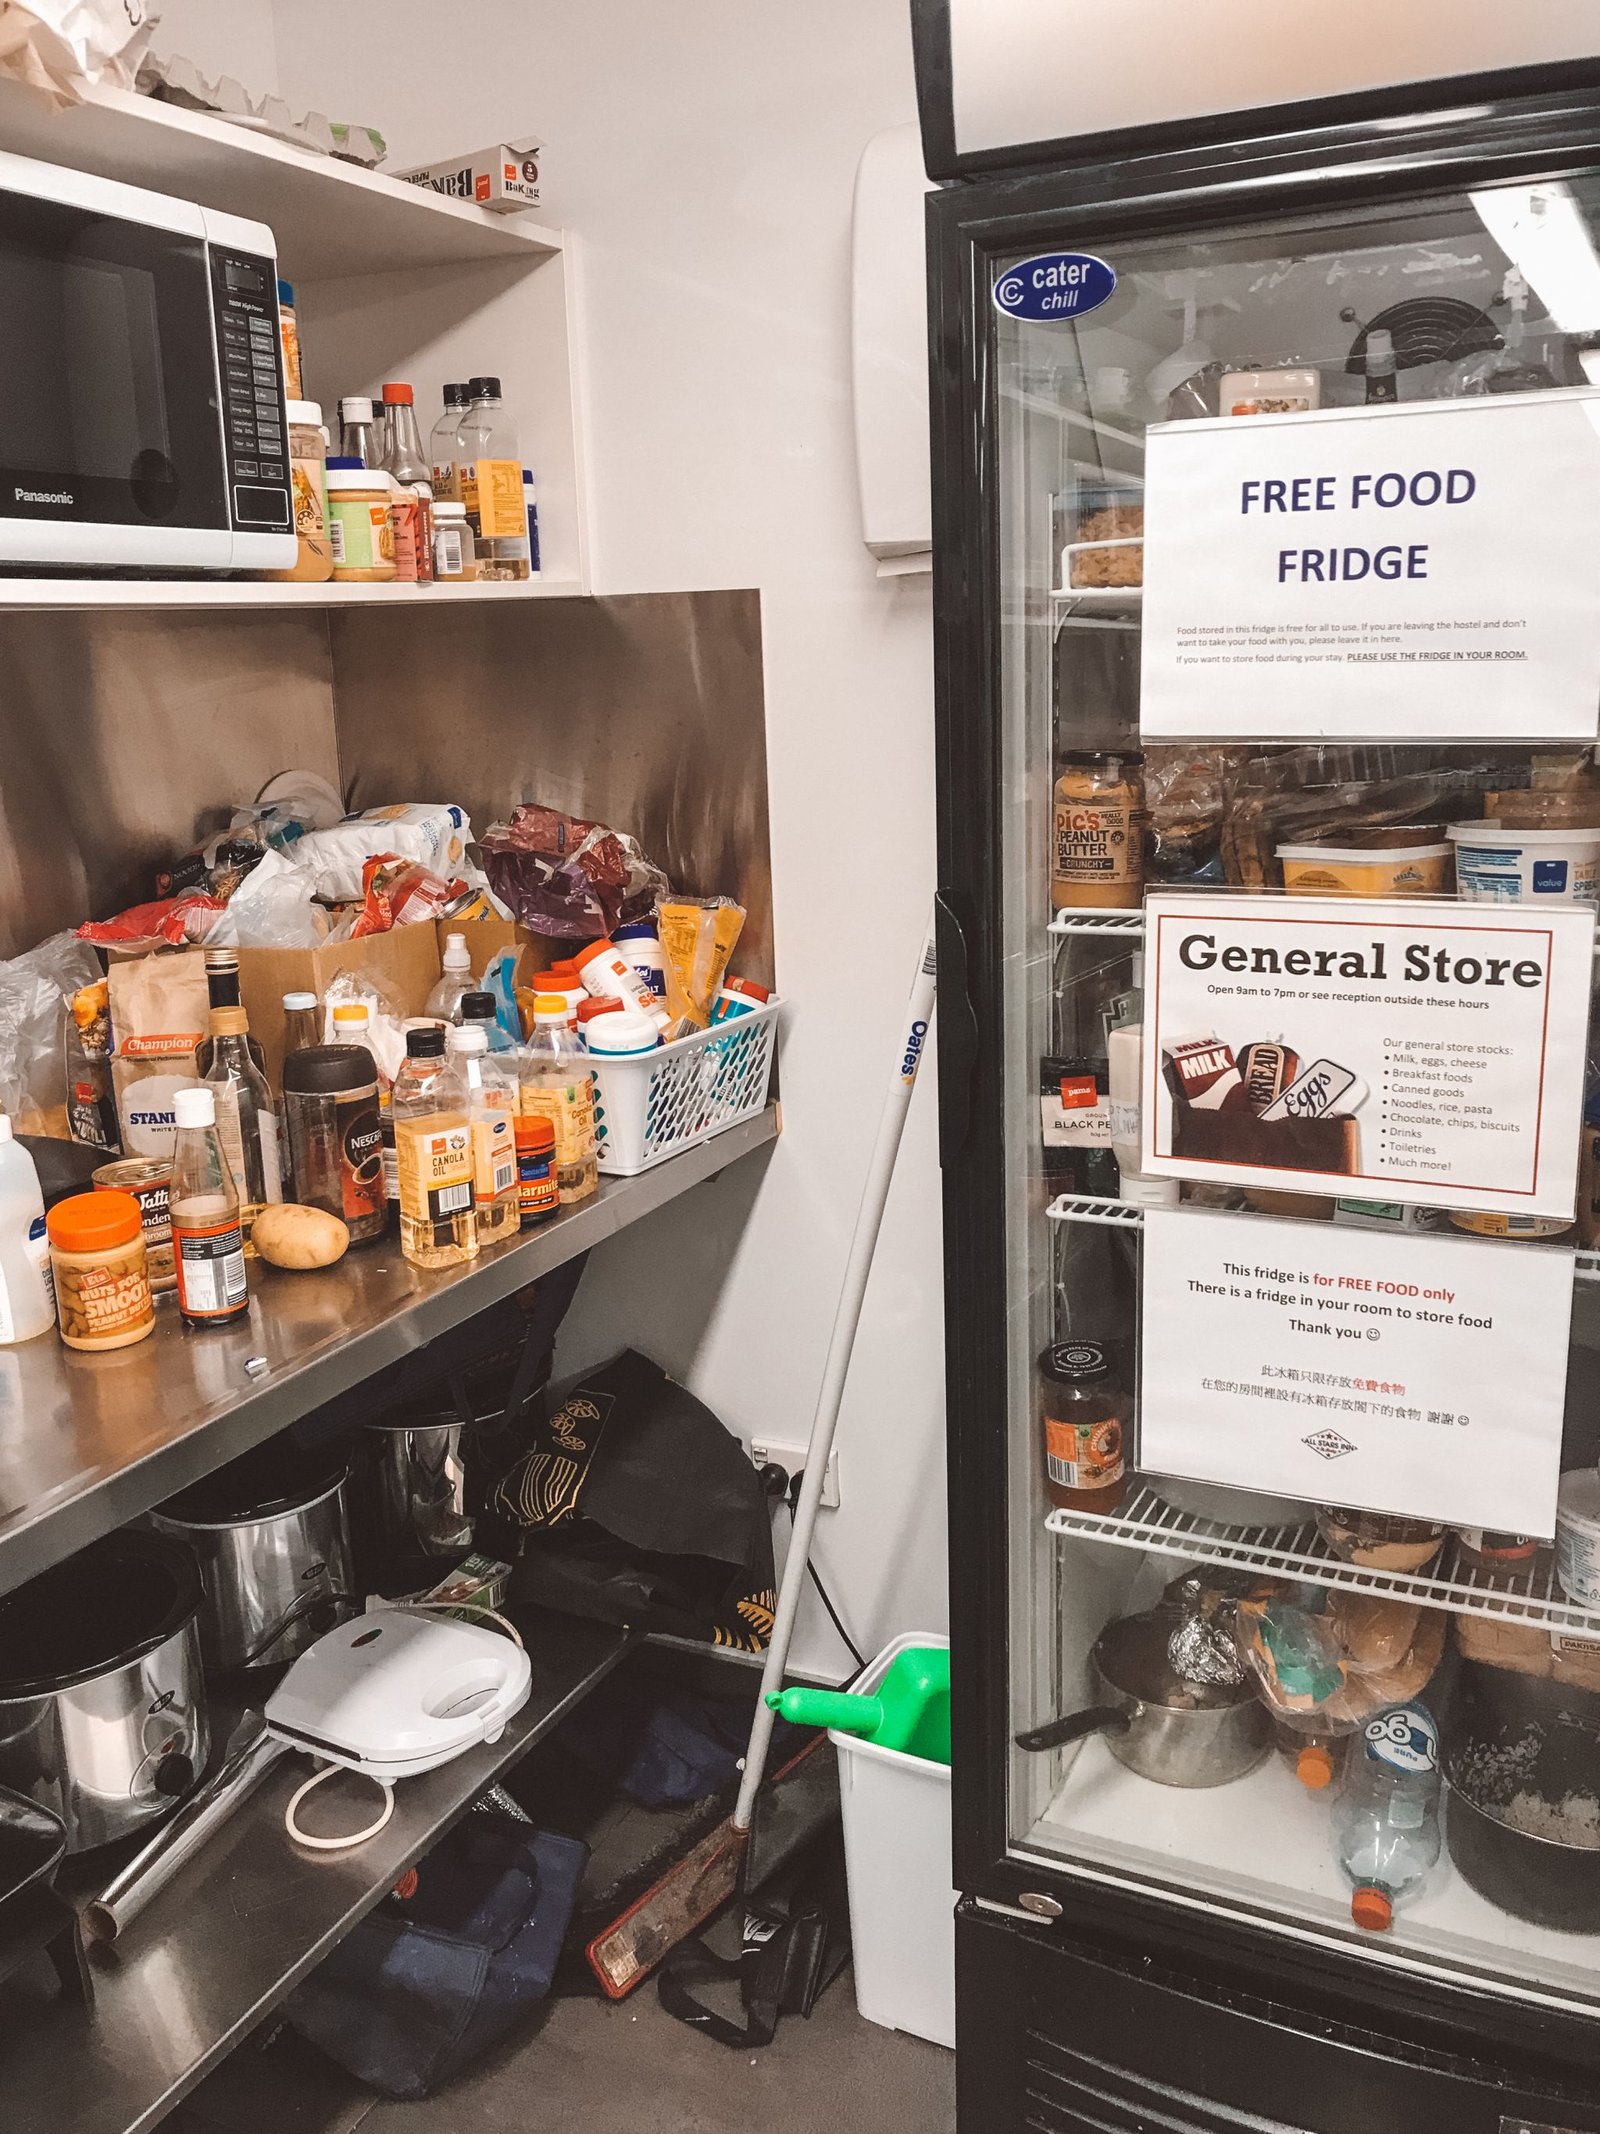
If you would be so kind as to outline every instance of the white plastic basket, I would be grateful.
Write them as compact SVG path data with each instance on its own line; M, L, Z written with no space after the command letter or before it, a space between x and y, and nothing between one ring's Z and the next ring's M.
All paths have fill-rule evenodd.
M780 1002L775 999L711 1028L637 1056L593 1055L598 1166L602 1175L634 1176L761 1111L767 1098Z

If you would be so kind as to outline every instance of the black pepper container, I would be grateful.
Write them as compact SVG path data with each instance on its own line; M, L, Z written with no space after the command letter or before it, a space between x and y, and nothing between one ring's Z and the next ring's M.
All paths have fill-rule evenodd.
M286 1056L283 1066L283 1091L294 1200L338 1216L349 1228L352 1246L381 1237L388 1222L377 1070L371 1053L363 1046L336 1044L303 1048Z

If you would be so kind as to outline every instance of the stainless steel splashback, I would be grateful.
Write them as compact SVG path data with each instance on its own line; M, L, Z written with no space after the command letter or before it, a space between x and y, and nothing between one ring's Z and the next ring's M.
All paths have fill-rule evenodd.
M57 930L151 897L154 872L284 768L308 767L342 785L353 807L407 798L460 800L480 829L525 797L629 829L685 890L736 894L749 913L737 968L764 983L774 978L759 596L751 591L608 598L314 611L144 614L40 611L0 616L0 952L11 956Z
M227 819L235 802L249 800L276 771L302 766L338 780L327 625L320 613L143 614L44 610L0 616L0 955L15 954L56 931L152 897L154 870Z
M632 832L677 885L695 894L735 894L749 913L736 964L744 974L771 984L773 947L759 595L752 590L401 609L332 610L338 746L352 808L400 797L459 800L481 831L519 800L534 800Z

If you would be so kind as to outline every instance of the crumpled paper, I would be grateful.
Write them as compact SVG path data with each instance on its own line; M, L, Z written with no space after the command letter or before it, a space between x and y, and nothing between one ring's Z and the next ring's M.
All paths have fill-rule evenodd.
M140 61L159 18L159 9L144 0L0 0L0 75L25 82L61 107L82 101L86 90L100 85L132 89Z

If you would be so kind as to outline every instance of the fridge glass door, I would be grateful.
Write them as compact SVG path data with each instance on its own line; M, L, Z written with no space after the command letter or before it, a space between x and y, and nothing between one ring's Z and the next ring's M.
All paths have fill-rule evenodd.
M1311 747L1152 744L1138 757L1145 427L1218 412L1221 399L1268 408L1578 391L1600 380L1600 177L1426 198L1369 211L1117 241L1078 222L1058 244L1098 255L1115 272L1115 290L1092 307L1029 321L1006 310L1045 245L990 260L996 425L1003 840L1000 980L1006 1112L1011 1714L1008 1793L1011 1858L1145 1891L1436 1975L1491 1979L1515 1997L1600 2009L1600 1641L1600 1614L1566 1606L1548 1551L1498 1571L1474 1565L1453 1538L1416 1574L1392 1575L1392 1557L1345 1564L1320 1539L1312 1504L1231 1495L1138 1472L1136 1407L1140 1205L1119 1197L1117 1063L1140 1016L1141 894L1157 885L1274 883L1267 788L1327 786L1327 817L1347 831L1396 822L1392 797L1439 773L1441 792L1541 786L1593 800L1592 752L1569 746L1347 744ZM1209 1663L1185 1645L1178 1668L1161 1625L1105 1642L1108 1626L1156 1607L1176 1579L1226 1570L1307 1581L1314 1596L1371 1597L1391 1689L1443 1697L1448 1671L1470 1656L1506 1708L1578 1745L1554 1794L1543 1757L1535 1785L1495 1796L1505 1828L1481 1832L1524 1916L1483 1892L1446 1851L1417 1889L1396 1893L1388 1927L1358 1925L1333 1831L1355 1731L1201 1686ZM1563 1468L1595 1462L1600 1440L1592 1349L1600 1344L1600 1286L1579 1279ZM1314 1221L1332 1204L1257 1197L1257 1210ZM1078 1713L1077 1737L1031 1748L1016 1740ZM1572 1901L1553 1924L1549 1863ZM1076 281L1085 308L1105 284L1083 265Z

